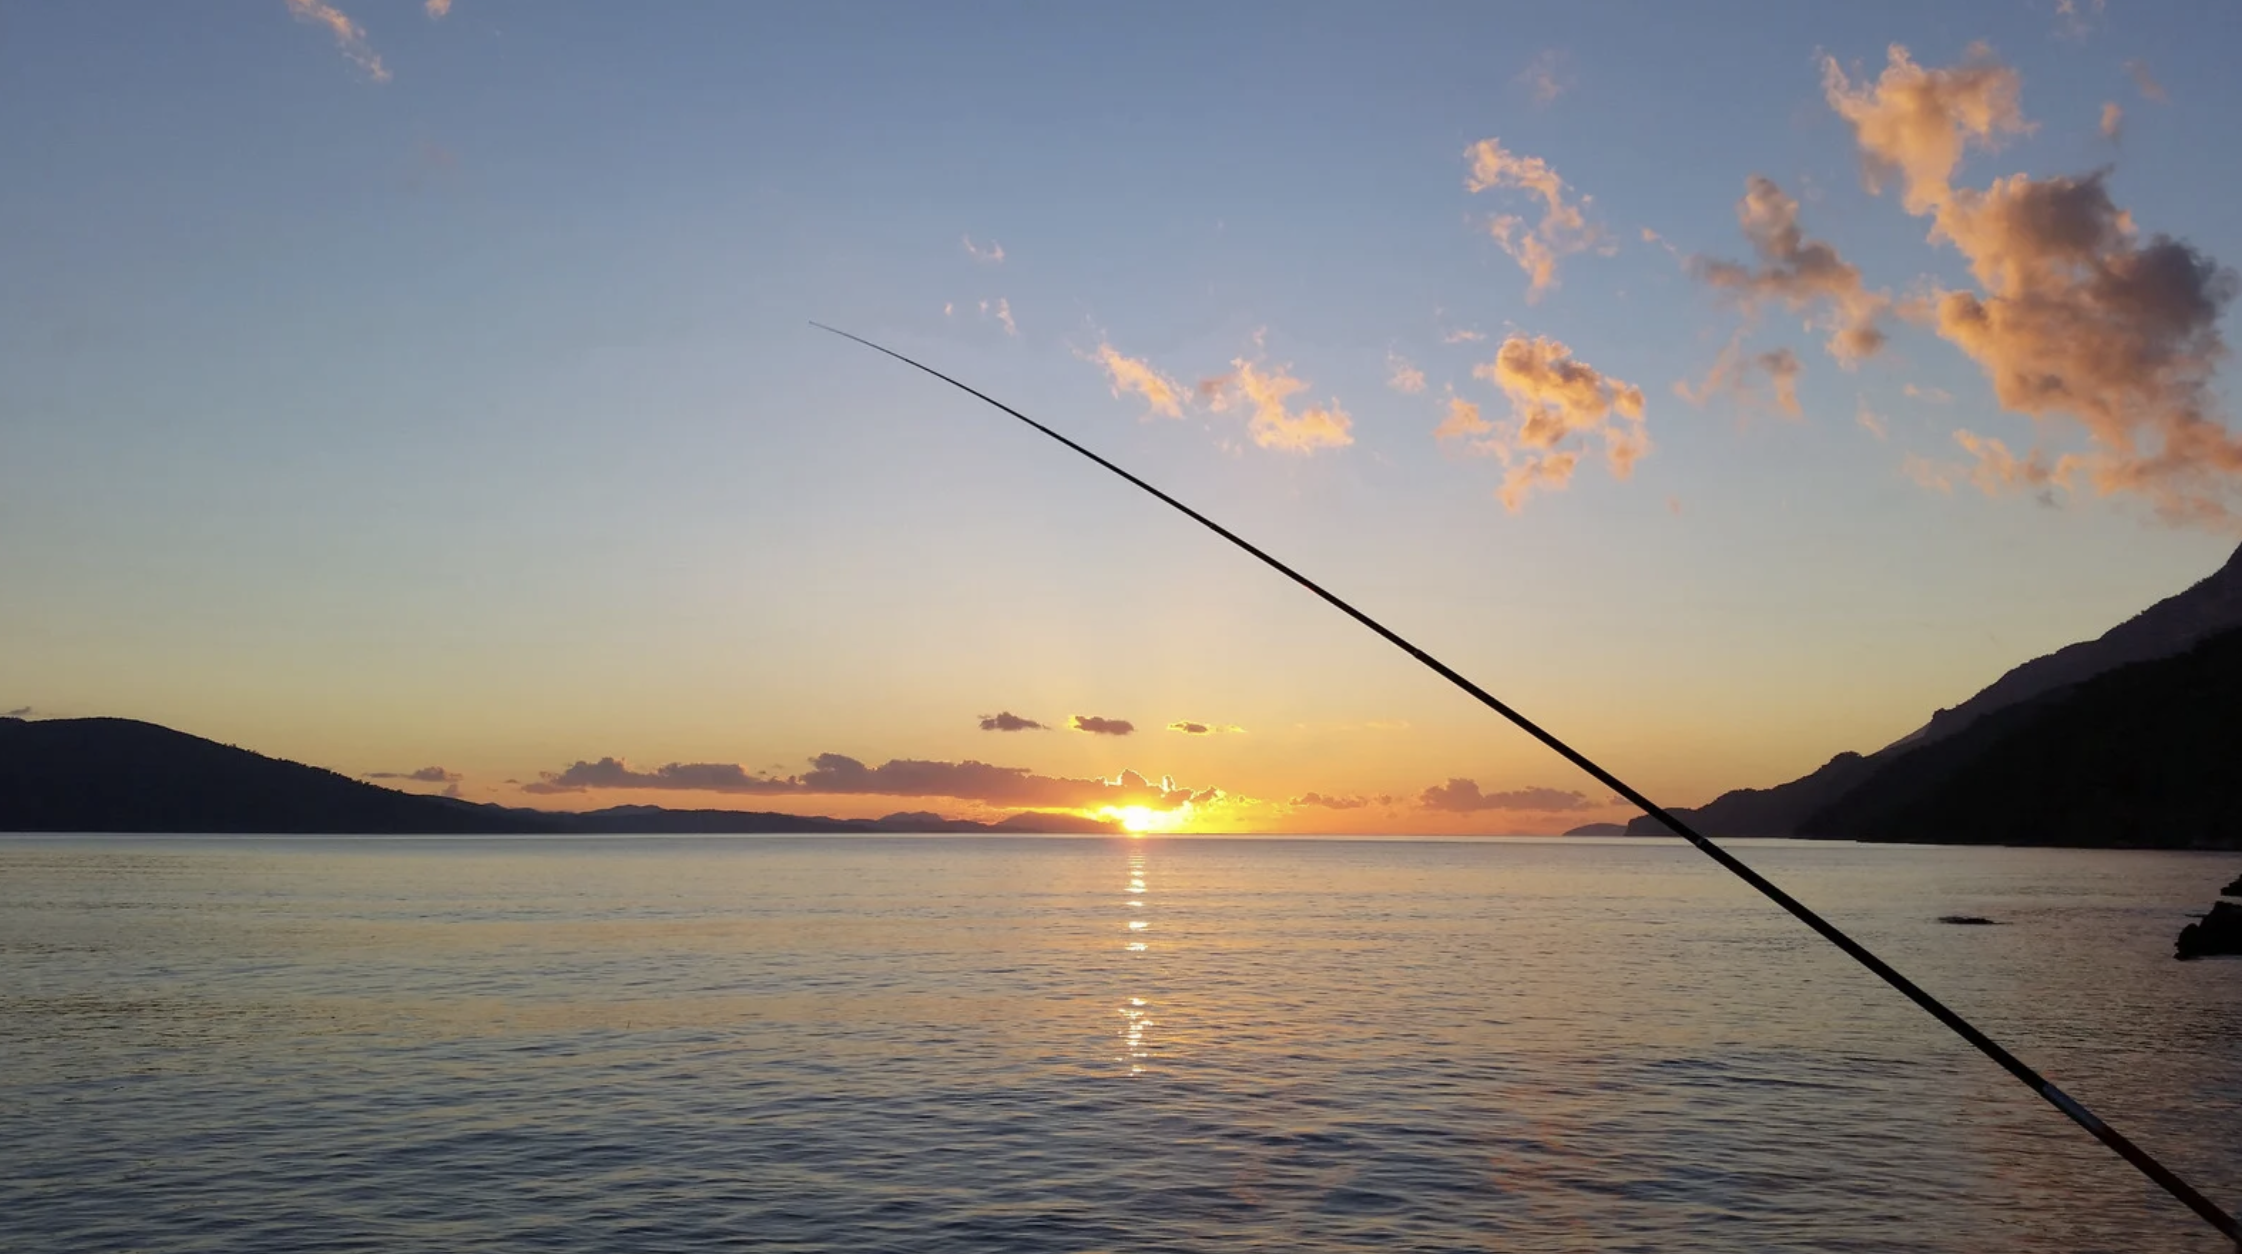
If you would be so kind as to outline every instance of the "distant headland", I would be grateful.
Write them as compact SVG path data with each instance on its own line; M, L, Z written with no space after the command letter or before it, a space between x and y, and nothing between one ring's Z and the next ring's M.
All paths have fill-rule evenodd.
M311 766L255 753L146 722L112 718L29 720L0 717L0 832L356 835L903 833L1119 834L1117 823L1062 813L1027 812L987 824L920 811L896 813L877 819L844 819L776 813L628 805L583 812L542 811L400 792Z

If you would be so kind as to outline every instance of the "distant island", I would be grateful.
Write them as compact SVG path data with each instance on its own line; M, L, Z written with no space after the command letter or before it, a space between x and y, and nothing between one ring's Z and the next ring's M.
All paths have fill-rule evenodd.
M1628 826L1620 823L1604 822L1593 822L1564 831L1563 836L1622 836L1630 834Z
M1939 711L1919 730L1872 754L1842 753L1803 778L1769 788L1732 790L1699 809L1676 811L1710 837L1788 836L1886 842L2215 849L2242 848L2242 792L2231 785L2242 750L2242 548L2217 572L2096 638L2022 664L1956 707ZM1656 834L1665 830L1645 815L1628 824L1631 834Z
M140 721L110 718L40 720L0 717L0 832L363 835L887 833L1115 834L1119 824L1062 813L1024 812L990 825L923 812L901 812L878 819L844 819L776 813L628 805L584 812L554 812L407 793Z

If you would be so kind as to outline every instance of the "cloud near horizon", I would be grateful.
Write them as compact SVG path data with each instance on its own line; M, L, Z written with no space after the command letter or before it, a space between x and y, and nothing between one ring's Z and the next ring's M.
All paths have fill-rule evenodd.
M1213 724L1186 720L1178 720L1167 725L1166 730L1188 735L1231 734L1242 734L1246 729L1236 725Z
M1590 198L1567 199L1567 184L1542 158L1520 156L1505 149L1497 138L1487 138L1475 143L1463 153L1470 164L1464 187L1473 194L1506 187L1527 191L1542 198L1543 210L1540 222L1530 228L1519 215L1496 215L1487 222L1488 232L1529 277L1528 300L1531 304L1558 284L1557 265L1560 258L1594 248L1601 240L1601 232L1587 221L1584 209Z
M950 798L1000 807L1096 809L1105 806L1139 805L1169 810L1189 802L1205 803L1219 797L1219 789L1191 790L1165 778L1156 783L1130 769L1113 779L1041 776L1021 767L1002 767L971 760L960 762L894 759L874 768L846 755L827 753L813 757L810 771L788 776L761 775L730 763L670 763L649 771L634 770L623 760L606 756L595 762L578 760L562 771L542 773L539 779L521 787L526 793L550 795L606 790L694 791L763 796L802 795L864 795Z
M1580 792L1539 786L1489 794L1483 793L1476 781L1466 778L1451 778L1443 785L1430 786L1420 794L1419 803L1422 808L1451 813L1470 813L1491 810L1554 812L1595 808L1595 804Z
M1073 730L1100 735L1126 736L1135 730L1133 722L1127 720L1077 714L1072 716L1069 727Z
M457 784L463 780L463 775L439 766L430 766L407 772L369 772L363 777L369 779L392 779L431 783Z
M1290 798L1287 804L1294 807L1315 807L1341 811L1359 809L1374 805L1391 805L1397 800L1394 796L1384 794L1373 797L1363 795L1329 796L1313 792Z
M1609 469L1615 478L1628 479L1634 463L1651 447L1644 428L1644 398L1641 390L1574 359L1565 344L1549 338L1512 335L1503 342L1494 361L1474 366L1473 375L1498 385L1511 402L1511 420L1501 424L1486 423L1473 405L1451 403L1449 416L1435 436L1472 436L1471 450L1497 457L1506 469L1498 494L1510 512L1519 512L1531 490L1554 491L1567 486L1590 438L1602 441Z
M1027 730L1049 730L1048 726L1035 720L1016 715L1007 710L994 715L982 715L979 719L979 729L985 731L1012 732Z

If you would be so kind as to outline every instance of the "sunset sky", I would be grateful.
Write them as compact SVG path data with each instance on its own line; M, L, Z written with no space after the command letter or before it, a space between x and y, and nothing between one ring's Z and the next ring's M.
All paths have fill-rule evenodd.
M830 321L955 374L1118 460L1291 561L1659 798L1690 805L1892 741L2024 659L2096 633L2217 568L2242 535L2242 443L2219 365L2242 233L2234 149L2242 27L2232 3L1610 6L633 5L485 0L249 0L225 5L17 5L0 28L0 711L133 717L420 791L568 809L629 802L853 815L1071 809L1202 831L1542 832L1628 815L1606 793L1384 644L1171 513L968 397L806 323Z

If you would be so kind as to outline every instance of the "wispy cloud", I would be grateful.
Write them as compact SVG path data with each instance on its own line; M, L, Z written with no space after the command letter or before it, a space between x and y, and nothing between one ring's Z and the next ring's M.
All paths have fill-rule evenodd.
M996 302L996 316L1008 335L1016 337L1020 334L1007 298L999 297Z
M428 17L432 19L442 19L448 15L452 6L452 0L424 0L424 9Z
M1398 392L1411 395L1423 392L1426 386L1426 378L1423 371L1407 358L1395 352L1389 351L1386 361L1388 373L1387 382L1389 387Z
M2122 107L2114 102L2104 102L2100 116L2099 131L2102 136L2114 143L2121 139L2124 113Z
M963 248L974 261L987 264L1001 264L1006 258L1006 252L1000 244L992 240L985 248L977 245L969 234L962 237Z
M1812 311L1830 334L1825 349L1847 368L1882 349L1887 339L1877 322L1891 304L1888 294L1867 290L1858 267L1844 260L1831 244L1806 237L1798 221L1799 204L1770 179L1753 174L1737 207L1738 220L1756 255L1756 266L1699 256L1690 258L1687 269L1697 278L1734 299L1748 316L1769 303L1797 312Z
M1188 735L1237 734L1243 733L1245 729L1237 725L1217 724L1185 720L1178 720L1167 725L1167 731Z
M1324 795L1313 791L1290 798L1287 804L1294 807L1316 807L1339 811L1355 810L1374 805L1391 805L1397 799L1389 795L1381 795L1374 797L1363 795Z
M1074 730L1097 735L1126 736L1135 730L1133 723L1128 720L1076 714L1071 718L1070 727Z
M1944 390L1936 387L1922 387L1911 383L1903 385L1902 392L1906 397L1938 405L1952 404L1953 396Z
M1543 206L1540 222L1530 227L1517 215L1500 215L1490 218L1486 229L1529 277L1528 300L1534 301L1557 284L1557 263L1562 257L1584 251L1599 242L1600 232L1586 220L1584 209L1590 198L1569 199L1565 182L1543 159L1512 154L1495 137L1478 141L1463 154L1471 165L1464 184L1474 194L1500 188L1522 189L1541 198Z
M1581 792L1545 787L1534 787L1484 794L1477 782L1467 778L1451 778L1445 784L1428 787L1420 794L1419 803L1425 809L1455 813L1468 813L1492 810L1555 812L1593 808L1593 803Z
M1198 389L1217 413L1241 406L1250 412L1248 432L1259 447L1309 454L1321 449L1344 447L1353 443L1351 417L1335 398L1326 406L1307 404L1295 413L1290 403L1292 397L1307 390L1308 384L1289 373L1289 366L1271 366L1238 357L1230 374L1201 382Z
M1744 353L1739 339L1732 339L1703 379L1693 385L1685 380L1674 384L1675 394L1701 407L1716 395L1731 395L1744 402L1747 409L1764 404L1788 419L1797 419L1803 416L1797 389L1802 367L1796 353L1784 346L1756 354ZM1768 390L1762 391L1758 380L1764 379Z
M2123 68L2134 83L2137 90L2144 99L2157 103L2168 103L2169 97L2165 89L2154 76L2144 60L2135 59L2124 62Z
M1877 439L1881 441L1888 438L1888 425L1885 419L1873 411L1865 397L1858 398L1855 417L1857 424Z
M1093 354L1080 354L1084 359L1098 362L1108 373L1111 393L1117 400L1126 392L1136 393L1144 399L1148 407L1146 418L1156 415L1179 419L1183 412L1184 391L1181 385L1152 366L1147 360L1129 357L1119 352L1108 342L1101 341Z
M1537 106L1547 106L1572 87L1574 81L1569 69L1570 58L1562 50L1549 49L1539 52L1514 81L1526 91Z
M288 11L300 21L324 27L331 33L338 48L346 58L361 67L373 82L388 82L392 76L367 42L363 28L337 8L321 0L285 0Z
M979 728L984 731L1011 732L1027 730L1049 730L1046 724L1014 714L1009 711L1002 711L994 715L984 715L979 717Z
M522 789L533 794L551 795L603 790L693 791L751 795L865 795L954 798L1001 807L1093 808L1133 805L1170 809L1216 790L1193 791L1166 778L1156 783L1127 769L1114 779L1039 776L1025 768L996 766L975 761L956 762L898 759L873 767L848 756L828 753L816 756L805 773L782 777L756 773L728 763L673 763L643 772L614 757L577 762L562 771L546 773Z
M1520 511L1529 492L1558 490L1567 485L1590 440L1601 441L1611 474L1624 480L1648 448L1642 391L1573 358L1565 344L1545 337L1512 336L1504 341L1494 361L1475 366L1472 374L1496 384L1508 397L1512 410L1508 422L1487 425L1486 433L1472 440L1471 449L1497 457L1506 469L1499 495L1510 512ZM1472 432L1453 411L1441 430L1455 435Z
M369 772L364 777L370 779L392 779L431 783L456 784L464 778L461 774L439 766L430 766L407 772Z

